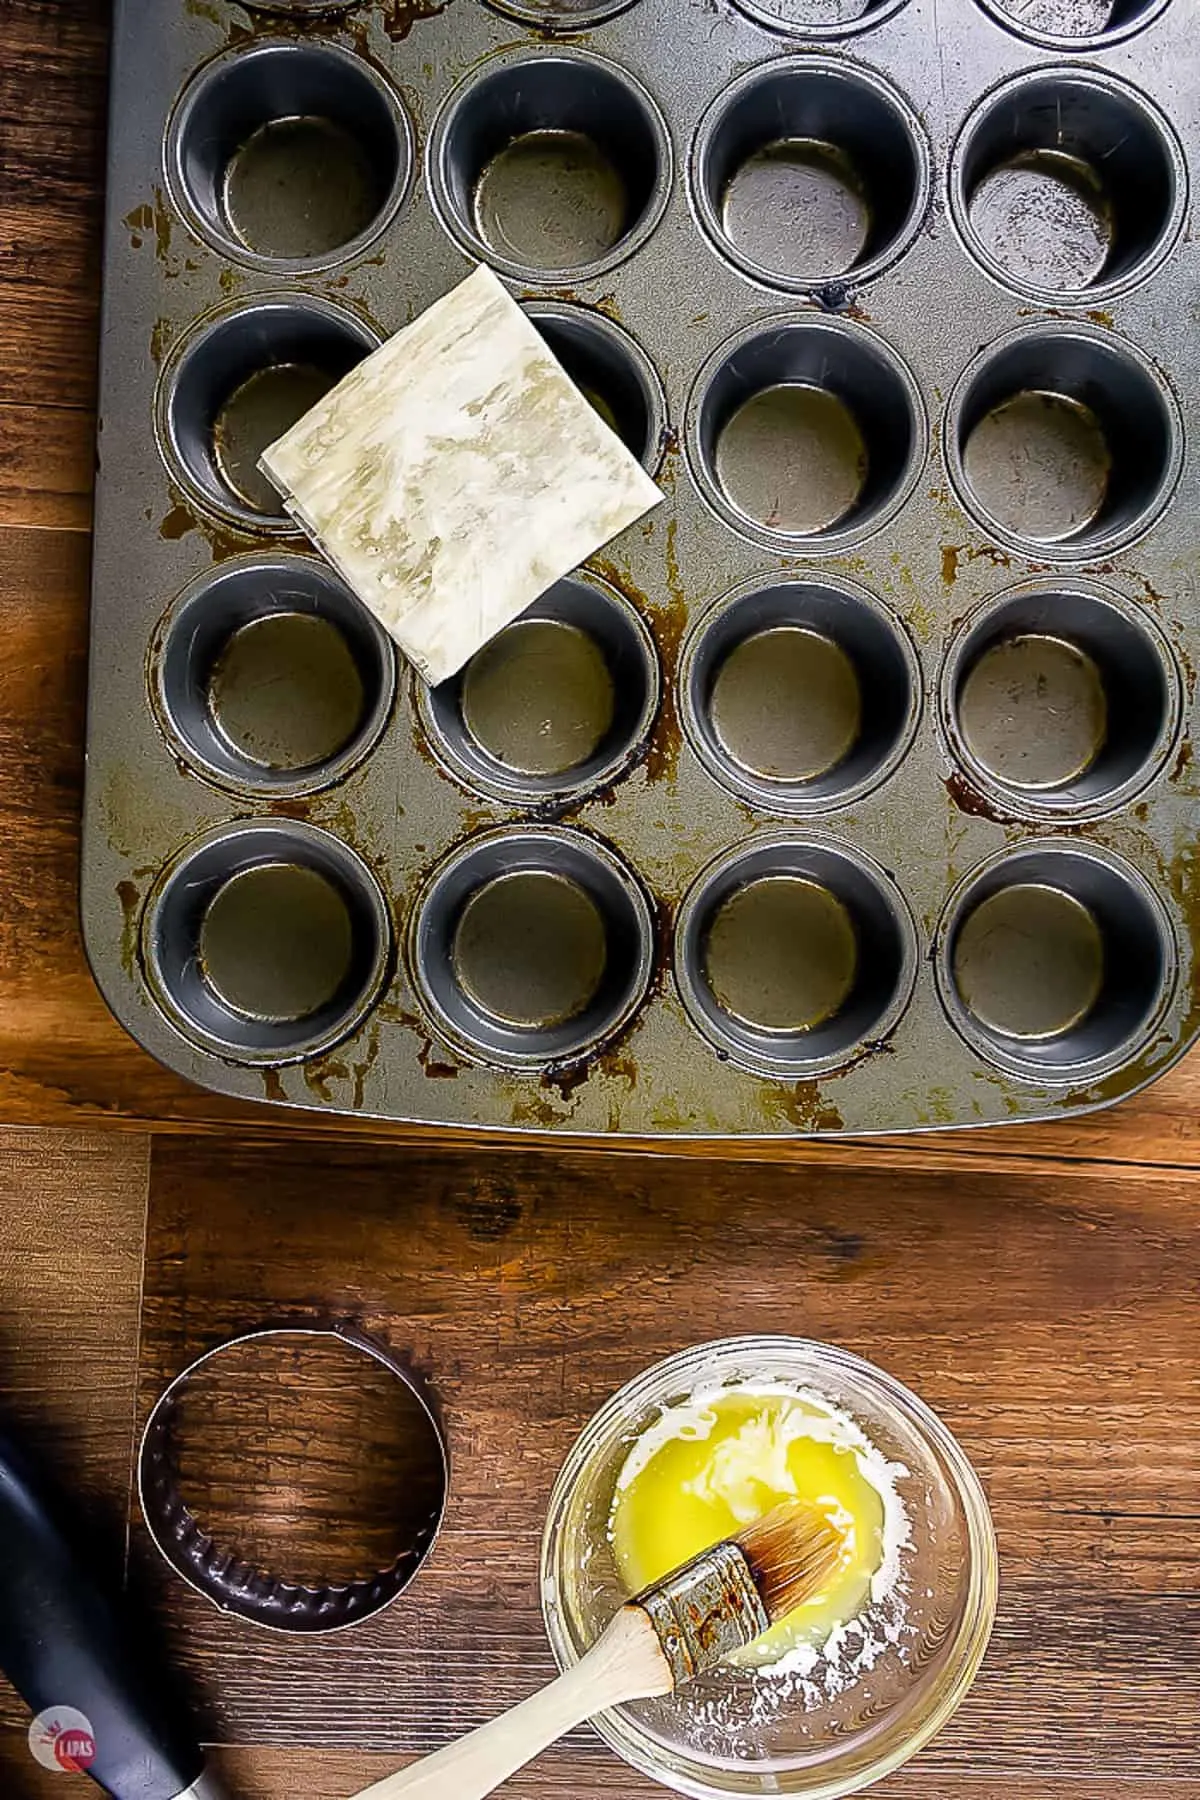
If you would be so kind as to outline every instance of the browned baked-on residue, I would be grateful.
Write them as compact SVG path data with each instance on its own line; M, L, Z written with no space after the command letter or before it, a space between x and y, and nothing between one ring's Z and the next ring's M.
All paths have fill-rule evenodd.
M403 42L417 25L438 16L446 10L449 0L386 0L378 14L378 21L384 31L393 42Z
M620 592L651 626L663 666L663 690L659 713L648 742L643 760L648 779L673 781L677 766L681 737L674 697L674 680L680 642L687 624L686 609L675 544L675 520L668 521L665 556L667 584L671 597L666 604L654 607L632 581L626 572L609 559L595 557L587 565Z
M365 1053L362 1059L350 1065L353 1079L352 1109L358 1111L363 1108L366 1079L378 1056L380 1048L380 1036L378 1018L372 1020L367 1032Z
M590 1059L584 1058L572 1064L558 1066L545 1070L540 1077L540 1084L543 1089L556 1091L564 1102L569 1102L579 1087L589 1081L594 1065Z
M1191 739L1185 736L1180 744L1175 763L1172 769L1170 779L1174 782L1179 782L1186 773L1193 762L1193 744Z
M623 1082L628 1092L632 1093L637 1088L639 1077L639 1066L635 1058L628 1053L621 1055L614 1049L610 1049L597 1059L599 1067L607 1078Z
M1169 866L1167 878L1170 889L1183 915L1189 942L1194 946L1200 944L1200 840L1190 833L1185 836L1181 848ZM1200 1025L1200 957L1192 955L1191 990L1188 1008L1179 1033L1179 1041L1187 1043Z
M973 788L961 772L955 771L944 779L944 785L949 796L959 811L972 816L1003 824L1010 822L995 806L990 800Z
M116 892L122 911L122 927L120 953L121 967L129 979L135 978L138 967L138 949L141 900L139 888L133 880L124 879L117 884Z
M439 1059L435 1052L432 1040L425 1037L417 1053L419 1062L426 1077L432 1080L456 1079L460 1073L460 1065Z
M511 1107L511 1123L515 1126L551 1130L562 1123L562 1115L541 1089L529 1089L513 1096Z
M159 524L159 535L166 540L176 541L197 528L197 521L188 508L181 503L176 503Z
M224 530L196 513L179 498L174 497L174 503L159 525L159 537L175 542L192 531L198 531L208 543L214 563L239 554L251 546L254 541L249 535L240 535Z
M152 329L149 346L151 357L156 367L160 366L174 334L173 322L168 318L160 317Z
M306 1085L322 1104L335 1105L334 1097L329 1087L332 1081L349 1081L350 1071L345 1062L329 1057L313 1062L304 1064L302 1071Z
M673 517L666 522L664 548L665 577L669 600L653 612L653 623L663 665L663 692L659 718L646 759L647 778L674 783L682 739L676 699L676 684L680 647L688 625L688 604L677 548L677 520Z
M805 1133L834 1133L844 1130L844 1121L838 1109L827 1101L816 1079L799 1080L793 1084L779 1083L765 1084L761 1090L760 1105L763 1116L769 1123L790 1125Z
M393 994L384 999L376 1009L375 1017L382 1022L397 1024L423 1036L425 1029L419 1017L404 1006L399 997Z
M161 188L156 187L154 191L153 224L155 239L155 254L160 261L165 261L170 254L172 234L172 219Z
M287 1103L287 1097L283 1087L281 1071L276 1068L267 1067L260 1070L264 1093L264 1097L269 1101L279 1103Z
M147 203L143 203L124 216L123 222L130 234L131 249L141 250L146 238L153 228L153 208Z
M1008 552L996 546L985 545L957 546L944 545L942 549L942 578L947 585L952 585L960 572L962 564L985 559L998 568L1009 569L1013 560Z

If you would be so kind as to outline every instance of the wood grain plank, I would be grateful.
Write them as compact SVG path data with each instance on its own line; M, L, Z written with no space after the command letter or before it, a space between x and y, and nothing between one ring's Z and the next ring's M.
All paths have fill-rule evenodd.
M1053 1176L708 1164L702 1175L676 1160L527 1152L498 1157L326 1146L317 1164L301 1146L203 1145L159 1137L153 1145L141 1404L199 1349L262 1318L307 1311L355 1315L429 1371L448 1418L455 1469L451 1510L437 1555L406 1602L333 1644L286 1644L229 1622L168 1577L161 1585L167 1628L220 1739L417 1751L512 1700L550 1668L534 1601L538 1533L555 1470L584 1418L644 1363L695 1338L745 1331L795 1331L844 1343L888 1367L942 1412L979 1467L995 1509L1003 1566L1001 1618L984 1674L969 1704L923 1761L945 1783L966 1770L1035 1781L1042 1770L1081 1779L1192 1778L1200 1726L1200 1671L1189 1648L1200 1625L1194 1447L1200 1424L1200 1183L1196 1176L1061 1170ZM582 1788L605 1756L582 1738L572 1767Z
M64 406L0 404L0 525L85 532L91 528L95 428L92 413Z
M90 408L94 397L104 161L104 118L107 72L108 6L104 0L7 0L3 15L3 54L0 58L0 401Z
M134 1413L139 1307L149 1159L145 1136L0 1129L0 1408L5 1424L45 1463L75 1507L105 1577L118 1581L125 1544ZM27 1715L0 1676L0 1792L29 1762L25 1741Z
M1136 1772L1117 1780L1073 1780L1048 1773L1030 1779L958 1774L949 1782L929 1772L923 1759L871 1791L881 1800L1199 1800L1200 1780L1161 1781L1144 1778ZM394 1759L363 1754L256 1747L220 1750L213 1763L239 1800L289 1800L301 1793L309 1800L343 1800L397 1766ZM621 1796L623 1800L661 1800L663 1790L639 1779L614 1761L589 1768L587 1789L582 1791L571 1752L560 1750L548 1754L540 1764L514 1779L503 1791L506 1800L581 1800L581 1795Z

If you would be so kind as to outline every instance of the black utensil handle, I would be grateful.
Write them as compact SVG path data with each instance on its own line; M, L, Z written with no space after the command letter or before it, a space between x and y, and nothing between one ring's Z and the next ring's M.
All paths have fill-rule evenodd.
M116 1800L176 1800L201 1780L203 1755L166 1699L80 1555L72 1547L38 1476L19 1447L0 1431L0 1666L36 1716L64 1708L78 1709L89 1721L95 1748L86 1772Z

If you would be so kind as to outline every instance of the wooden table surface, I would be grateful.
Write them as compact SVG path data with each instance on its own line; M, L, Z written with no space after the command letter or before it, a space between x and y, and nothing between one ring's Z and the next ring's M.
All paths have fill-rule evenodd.
M557 1464L591 1409L647 1361L698 1338L730 1331L786 1330L835 1340L885 1365L939 1408L979 1467L997 1516L1003 1593L994 1643L975 1691L942 1739L879 1791L893 1800L1200 1799L1200 1056L1119 1110L1050 1126L911 1139L657 1155L558 1145L458 1143L378 1128L338 1131L209 1097L153 1064L111 1021L89 980L76 922L107 9L101 0L0 0L0 1405L77 1492L108 1575L123 1568L135 1429L162 1383L202 1348L270 1316L354 1315L427 1372L449 1426L455 1473L445 1536L411 1598L338 1641L294 1646L229 1622L158 1567L134 1518L130 1577L161 1631L236 1796L337 1798L517 1693L549 1667L533 1593L538 1530ZM653 1794L583 1732L508 1790L519 1797ZM19 1705L0 1685L0 1794L39 1796L75 1791L33 1768Z

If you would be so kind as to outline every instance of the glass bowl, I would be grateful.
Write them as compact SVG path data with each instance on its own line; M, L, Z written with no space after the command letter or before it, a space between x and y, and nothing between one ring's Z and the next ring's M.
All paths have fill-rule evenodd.
M579 1661L626 1597L607 1536L614 1488L630 1447L663 1410L702 1390L768 1383L794 1385L851 1415L888 1462L904 1466L895 1483L911 1524L896 1588L831 1640L829 1653L780 1675L725 1667L668 1697L619 1707L594 1721L602 1737L628 1763L666 1786L703 1800L716 1796L784 1794L836 1800L892 1773L937 1733L962 1701L982 1660L995 1614L997 1583L995 1540L984 1492L963 1451L941 1421L912 1393L871 1364L834 1346L783 1336L735 1338L697 1346L658 1363L623 1387L590 1421L571 1450L555 1485L542 1547L541 1582L544 1617L553 1652L562 1670Z

